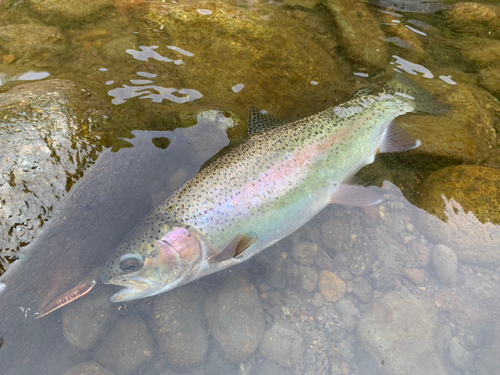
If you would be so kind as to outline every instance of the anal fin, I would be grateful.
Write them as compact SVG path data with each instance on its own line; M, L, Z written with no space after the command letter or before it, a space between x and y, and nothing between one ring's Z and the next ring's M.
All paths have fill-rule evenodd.
M258 237L254 234L244 233L246 234L238 234L226 247L222 252L208 259L208 263L211 265L215 263L221 262L229 259L237 257L240 255L257 240Z
M382 198L374 189L362 186L354 185L346 185L344 184L337 190L331 198L330 202L336 204L340 204L352 206L368 206L377 204L382 202Z
M401 152L413 149L417 147L421 144L420 140L416 139L409 133L404 129L398 125L393 121L388 127L383 137L382 142L380 148L380 153L386 153Z

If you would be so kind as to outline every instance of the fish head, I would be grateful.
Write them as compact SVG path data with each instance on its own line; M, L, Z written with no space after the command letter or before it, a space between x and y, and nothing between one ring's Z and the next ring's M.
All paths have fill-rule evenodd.
M199 233L188 226L165 225L162 230L156 230L163 234L161 238L150 233L139 230L128 240L118 247L117 252L106 264L101 273L101 281L105 284L112 284L126 287L110 297L112 302L121 302L143 298L157 294L183 284L197 267L202 257L203 243Z

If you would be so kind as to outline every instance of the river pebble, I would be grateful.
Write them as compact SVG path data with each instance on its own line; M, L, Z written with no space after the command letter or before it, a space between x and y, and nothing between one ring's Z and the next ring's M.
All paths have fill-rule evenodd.
M260 351L263 356L271 360L276 361L280 366L291 367L301 361L305 348L305 343L301 335L291 328L281 323L276 323L270 330L266 331L260 347Z
M430 263L430 249L426 246L421 243L416 241L412 241L406 245L406 249L409 255L415 263L416 267L427 267Z
M127 375L134 372L141 365L151 359L154 349L154 344L148 329L145 323L140 317L131 315L119 320L115 325L104 341L100 344L96 350L95 360L104 367L111 370L117 375Z
M162 294L159 298L155 299L151 315L152 330L159 348L171 364L178 367L189 367L197 365L201 363L205 360L208 349L208 334L202 305L206 297L205 292L199 288L188 284L187 286Z
M435 272L441 282L446 286L450 287L454 286L456 282L458 263L458 259L456 253L448 247L444 245L439 244L434 247L432 253L432 261Z
M458 337L455 337L450 340L449 347L449 353L451 362L456 369L461 370L466 370L470 369L474 359L473 355L462 345Z
M352 291L353 295L357 297L359 301L365 303L369 303L372 297L372 288L370 284L364 279L362 281L354 283L354 285Z
M310 266L314 263L318 254L318 246L316 243L303 241L297 244L293 247L292 255L295 261L303 265Z
M244 276L230 276L218 290L209 296L205 304L205 313L210 331L221 347L227 359L233 362L242 362L255 352L262 339L265 329L265 317L260 298L255 286Z
M299 265L299 273L300 275L299 280L299 284L301 288L311 293L316 287L318 282L318 273L314 267Z
M405 275L413 284L418 285L422 285L425 280L425 273L421 270L417 268L405 268L403 271Z
M70 344L80 349L91 349L101 341L107 333L111 324L110 323L115 306L111 303L109 290L99 285L92 292L81 298L76 300L64 307L62 311L63 329L64 336Z
M320 273L319 277L318 288L321 294L326 301L332 302L336 302L340 300L346 293L347 289L345 282L335 274L329 271L324 270Z

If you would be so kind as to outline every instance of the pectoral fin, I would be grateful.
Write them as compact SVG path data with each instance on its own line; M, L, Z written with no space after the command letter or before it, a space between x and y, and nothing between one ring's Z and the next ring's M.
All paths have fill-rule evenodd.
M386 153L401 152L413 149L417 147L421 144L420 140L416 139L404 129L402 128L393 121L388 127L384 135L380 148L380 153Z
M258 239L257 235L245 233L246 234L238 234L226 247L222 252L208 259L209 265L220 262L236 257L241 254L251 245Z
M367 206L377 204L382 202L382 198L374 189L362 186L354 185L341 185L331 198L331 203L338 204L353 206Z

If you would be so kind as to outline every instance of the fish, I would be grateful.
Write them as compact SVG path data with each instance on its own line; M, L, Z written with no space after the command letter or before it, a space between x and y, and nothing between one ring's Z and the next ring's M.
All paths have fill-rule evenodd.
M397 73L378 94L362 89L348 101L314 115L292 122L283 121L255 108L250 109L247 140L211 162L143 219L115 250L102 269L100 277L102 282L123 287L111 297L111 302L123 302L157 295L245 261L300 228L331 203L357 206L374 205L383 200L373 188L353 184L353 176L364 166L373 162L378 152L402 152L417 147L421 144L392 120L409 112L422 112L438 115L448 111L450 106L437 100L428 92L401 73Z

